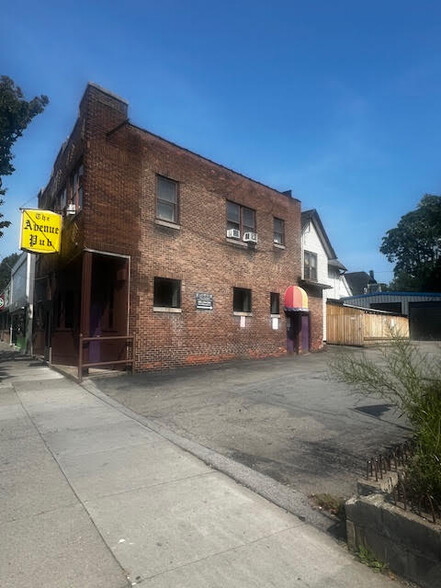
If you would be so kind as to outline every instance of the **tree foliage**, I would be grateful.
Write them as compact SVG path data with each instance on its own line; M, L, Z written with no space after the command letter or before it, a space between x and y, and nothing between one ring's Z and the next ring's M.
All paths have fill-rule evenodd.
M423 291L435 291L441 289L441 196L426 194L419 203L417 209L402 216L396 228L389 230L383 239L380 249L390 262L395 263L394 274L394 279L391 285L394 290Z
M19 257L20 253L14 253L2 259L0 263L0 294L8 284L10 280L11 276L11 270L14 265L17 261Z
M43 95L35 97L31 101L26 101L20 88L16 86L13 80L6 76L0 76L0 205L4 204L2 197L6 194L6 189L2 185L2 176L11 175L15 170L13 163L13 155L11 149L16 140L21 137L24 131L34 117L43 111L48 102L48 97ZM3 214L0 213L0 238L3 234L3 229L9 226L11 222L3 220Z

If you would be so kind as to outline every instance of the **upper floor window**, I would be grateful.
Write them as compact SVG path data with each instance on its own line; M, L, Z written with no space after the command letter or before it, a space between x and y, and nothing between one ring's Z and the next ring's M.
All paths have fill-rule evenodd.
M67 204L67 195L68 191L66 186L63 187L63 188L58 194L54 201L53 205L53 209L56 213L57 212L65 213Z
M274 218L274 226L273 239L274 243L282 245L284 245L285 241L285 231L284 220L276 218Z
M60 194L59 201L59 210L64 211L66 207L67 203L67 191L66 187L65 187Z
M304 279L308 279L316 281L317 279L317 254L308 251L304 251Z
M233 311L238 312L245 312L250 313L252 309L252 305L251 290L243 288L233 288Z
M159 277L154 277L154 306L164 308L181 308L181 281L179 280Z
M256 232L256 217L255 210L245 207L231 201L227 201L227 231L233 229L238 230L238 238L246 232Z
M179 199L178 182L158 175L157 177L156 196L156 218L173 223L178 223L178 201Z
M75 171L73 175L72 186L72 200L75 205L76 210L81 210L83 203L83 180L84 168L81 164Z
M62 193L60 205L61 205L63 211L64 207L63 205L66 198L67 202L67 210L69 213L81 211L83 204L83 183L84 167L81 163L73 172L70 176L67 188L66 197Z

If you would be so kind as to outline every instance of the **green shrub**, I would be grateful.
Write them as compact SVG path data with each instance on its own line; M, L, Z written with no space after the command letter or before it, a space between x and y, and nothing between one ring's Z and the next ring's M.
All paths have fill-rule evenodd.
M407 418L414 432L415 451L406 468L407 491L416 496L428 495L441 507L441 356L439 346L434 354L423 353L418 346L405 339L393 337L390 345L381 349L376 359L369 358L366 353L361 354L350 352L341 353L330 365L332 376L336 379L351 385L358 392L371 397L380 398L396 406Z

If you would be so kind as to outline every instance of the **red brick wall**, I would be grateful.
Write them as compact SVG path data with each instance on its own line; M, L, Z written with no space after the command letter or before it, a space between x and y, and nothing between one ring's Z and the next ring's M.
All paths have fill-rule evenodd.
M89 85L80 108L81 119L85 120L84 186L83 213L84 247L131 256L130 332L136 336L136 370L153 369L243 357L259 357L286 353L286 325L283 313L283 293L288 286L296 284L300 273L300 202L127 123L127 104ZM259 243L254 250L229 243L226 239L226 202L227 198L255 210ZM179 182L180 198L180 229L164 227L155 222L157 173ZM153 281L155 276L182 280L182 313L162 313L153 311ZM233 316L233 286L252 289L252 317L245 317L246 327L240 328L240 317ZM311 300L311 346L316 350L321 344L322 309L320 300ZM270 315L270 292L280 292L281 316L279 330L272 330ZM285 220L285 250L273 246L273 216ZM214 310L195 310L195 292L206 292L214 296Z
M317 292L312 293L308 293L308 297L310 312L311 349L313 351L319 351L323 346L323 307L322 296Z

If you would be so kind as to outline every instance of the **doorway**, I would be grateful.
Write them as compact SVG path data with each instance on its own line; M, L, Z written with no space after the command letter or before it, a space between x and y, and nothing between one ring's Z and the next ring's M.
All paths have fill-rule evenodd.
M94 253L91 261L90 302L88 322L88 328L84 330L85 336L109 338L127 335L128 327L128 260L124 258L108 255ZM91 341L88 346L88 361L94 363L110 361L112 359L122 359L126 350L126 342L121 340L107 340L100 341Z
M291 354L307 353L310 349L310 317L309 313L297 311L286 311L287 337L287 351Z

